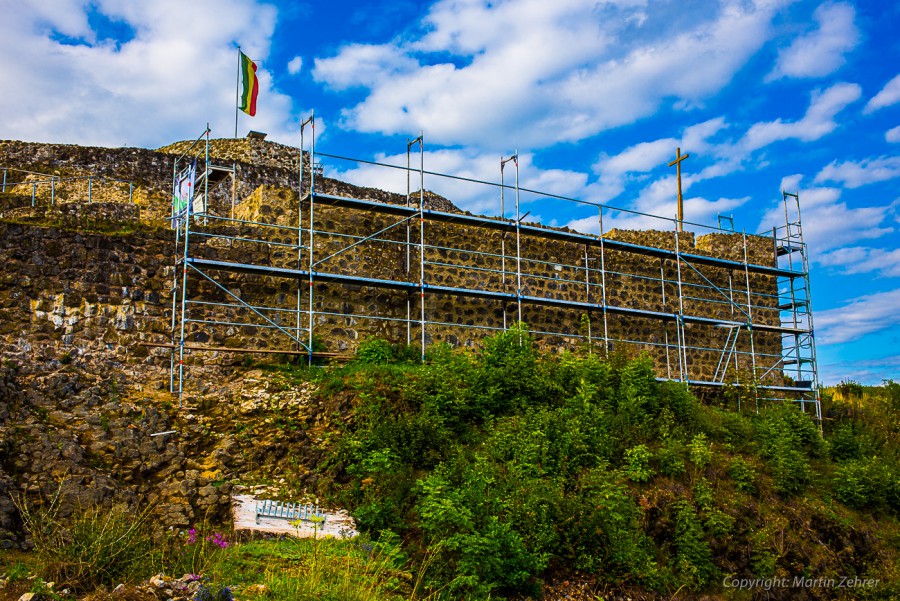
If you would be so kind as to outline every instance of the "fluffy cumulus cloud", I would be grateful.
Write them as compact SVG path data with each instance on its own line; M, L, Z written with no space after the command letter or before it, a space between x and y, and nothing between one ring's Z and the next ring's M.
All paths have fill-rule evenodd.
M818 257L817 262L825 266L839 268L843 274L876 273L883 277L900 277L900 249L885 250L885 249L856 246L851 246L833 250Z
M50 2L24 2L5 12L0 24L0 51L4 56L17 58L0 62L0 79L15 83L15 92L0 94L0 108L4 115L4 136L29 140L120 145L124 143L152 146L195 135L210 121L214 135L228 136L233 134L236 56L235 43L240 42L245 52L260 63L260 112L252 127L277 134L289 119L290 99L273 91L271 77L265 66L269 39L277 22L275 8L250 0L200 0L188 3L171 0L140 2L54 0ZM156 126L148 129L144 119L151 116Z
M342 47L335 56L316 58L313 74L320 82L337 90L361 86L365 99L344 112L345 125L362 131L395 134L425 129L438 144L478 144L492 149L515 145L536 148L562 141L576 141L654 113L667 102L683 107L697 106L721 90L772 35L771 21L782 0L720 1L710 10L708 2L690 0L677 4L637 0L599 3L588 0L532 0L489 2L482 0L442 0L431 7L420 31L401 36L389 44L353 44Z
M816 312L816 326L819 333L818 340L823 344L836 344L850 342L872 333L900 326L900 313L896 309L900 304L900 289L894 289L852 299L833 309Z
M289 74L294 75L298 74L302 70L303 60L301 56L296 56L287 63L287 70Z
M810 249L810 255L815 260L826 252L864 240L870 240L879 238L895 231L889 222L893 210L890 205L862 206L850 206L842 197L842 189L824 186L802 187L802 175L792 175L784 178L781 183L782 190L799 192L802 209L803 229L804 239ZM771 206L765 213L757 231L767 231L776 226L780 227L784 225L784 208L780 202ZM796 215L791 206L791 216Z
M798 121L784 121L780 119L755 124L748 130L741 143L744 150L753 151L778 141L790 139L795 139L806 142L816 140L834 131L839 126L835 119L836 115L849 105L858 100L861 95L861 88L857 84L847 83L838 83L826 89L814 93L806 114Z
M900 102L900 75L897 75L886 84L882 90L877 93L874 97L870 99L865 108L865 113L870 113L882 108L893 105Z
M827 76L845 63L845 54L859 43L859 33L854 22L855 18L855 11L852 5L844 3L826 3L819 6L813 15L817 25L816 29L795 39L791 45L780 52L775 68L769 76L770 80L785 77L806 78Z
M425 175L424 188L446 197L459 207L477 214L500 215L500 156L471 148L461 149L442 149L426 152L424 159L425 171L432 172ZM378 155L374 161L382 165L361 164L357 166L329 171L327 175L357 184L405 194L408 188L416 192L420 187L418 147L414 147L410 159L411 170L407 184L407 154ZM520 196L522 205L531 205L549 195L568 197L582 196L589 189L587 173L557 169L543 169L534 164L534 156L530 153L521 153L518 158L520 188L541 191L543 196L524 191ZM515 190L505 189L504 209L507 218L514 218ZM506 162L503 182L509 187L515 184L515 162ZM539 217L532 213L528 221Z
M892 143L896 143L900 142L900 126L892 128L885 133L885 141Z
M648 181L650 172L658 169L674 159L677 148L689 149L693 152L707 153L714 156L718 153L718 146L710 142L711 138L727 127L724 118L718 117L687 127L680 138L664 138L636 144L614 155L602 153L592 168L598 179L593 190L600 195L604 203L614 199L626 189L626 185ZM685 187L690 187L691 183L713 175L710 171L685 178Z
M824 168L816 175L815 182L833 181L842 183L845 188L856 188L873 183L892 179L900 177L900 157L882 157L878 158L866 159L858 162L850 161L840 162L835 161Z

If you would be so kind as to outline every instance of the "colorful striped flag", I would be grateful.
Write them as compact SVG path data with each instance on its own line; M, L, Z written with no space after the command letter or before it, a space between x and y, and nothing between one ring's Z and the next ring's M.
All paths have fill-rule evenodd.
M248 57L242 52L240 52L240 68L242 76L242 91L239 102L239 108L250 116L255 116L258 91L257 65Z

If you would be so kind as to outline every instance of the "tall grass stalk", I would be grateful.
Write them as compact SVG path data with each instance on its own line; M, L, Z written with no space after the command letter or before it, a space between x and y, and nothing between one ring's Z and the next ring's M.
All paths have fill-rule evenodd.
M43 576L75 591L91 590L100 585L115 585L123 580L147 575L153 570L155 549L148 523L149 509L137 512L122 503L107 507L77 505L71 516L65 519L60 518L62 485L49 502L37 507L24 496L15 497L14 502L30 535L44 572Z

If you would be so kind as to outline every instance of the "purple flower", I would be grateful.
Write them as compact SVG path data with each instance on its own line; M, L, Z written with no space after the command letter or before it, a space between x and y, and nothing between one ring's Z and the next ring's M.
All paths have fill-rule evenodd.
M196 529L192 528L191 528L188 533L189 535L187 543L190 544L196 543L197 535Z
M227 548L228 544L227 539L221 534L216 532L209 536L205 539L223 549Z

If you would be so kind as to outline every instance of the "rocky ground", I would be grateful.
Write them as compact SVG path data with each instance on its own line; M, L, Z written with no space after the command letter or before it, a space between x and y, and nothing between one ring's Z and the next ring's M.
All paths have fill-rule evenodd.
M34 504L61 494L66 508L122 501L139 506L151 506L161 527L185 528L202 521L217 522L227 520L234 486L268 484L293 498L315 496L317 480L310 469L317 459L332 415L341 415L333 400L323 400L311 384L291 382L279 372L265 372L258 368L194 368L191 375L199 390L186 395L182 406L167 389L168 369L110 369L94 361L85 364L76 360L67 365L13 365L0 368L0 538L6 548L24 545L13 498L23 495Z

